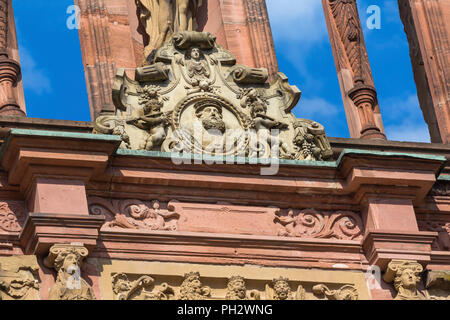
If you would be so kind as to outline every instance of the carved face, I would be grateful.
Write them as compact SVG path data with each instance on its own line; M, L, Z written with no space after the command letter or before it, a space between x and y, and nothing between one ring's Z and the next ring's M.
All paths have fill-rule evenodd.
M274 284L274 288L277 298L280 300L284 300L288 299L291 292L291 290L289 284L284 280L279 280Z
M409 269L407 269L403 271L400 277L401 281L401 285L405 288L413 288L416 286L417 282L417 278L413 270Z
M191 50L190 54L191 58L195 60L199 60L201 56L201 53L199 48L197 47L193 47Z
M228 285L228 289L235 294L235 298L240 299L245 299L246 295L246 287L243 279L237 278L232 280L231 280Z
M206 106L198 115L198 116L202 122L203 126L206 130L215 129L220 131L223 133L225 130L225 124L223 120L222 115L219 109L215 106Z
M75 254L71 253L65 257L63 265L63 270L66 272L74 272L78 267L78 258Z
M200 280L198 276L193 275L193 276L188 277L186 283L189 289L189 292L196 293L201 293L201 287L202 285Z

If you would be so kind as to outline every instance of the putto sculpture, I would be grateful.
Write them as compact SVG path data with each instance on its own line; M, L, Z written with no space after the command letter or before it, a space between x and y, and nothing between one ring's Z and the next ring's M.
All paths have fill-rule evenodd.
M289 85L288 80L284 74L279 73L273 82L268 83L268 73L266 69L251 68L236 64L236 59L231 53L216 43L214 35L204 32L182 31L174 34L162 47L157 50L151 65L136 69L135 80L131 80L123 69L119 69L114 82L113 91L113 99L116 109L116 114L102 114L96 120L94 133L121 135L123 141L121 148L137 150L171 152L220 156L224 157L233 156L256 158L277 158L297 160L328 160L333 154L323 127L319 123L305 119L296 119L291 112L299 100L301 94L297 87Z

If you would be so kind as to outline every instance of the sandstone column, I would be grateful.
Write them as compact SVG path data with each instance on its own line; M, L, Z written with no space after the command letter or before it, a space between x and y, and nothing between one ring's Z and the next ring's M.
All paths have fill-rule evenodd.
M450 143L450 19L450 0L399 0L400 15L403 22L410 46L410 54L420 105L429 128L431 141L435 143Z
M9 41L10 37L10 31L14 28L11 24L12 8L10 0L0 0L0 115L15 116L25 116L25 112L19 106L17 95L17 86L20 78L21 72L20 64L14 59L10 58L10 45Z
M383 125L377 99L377 95L372 76L360 20L357 9L357 5L355 0L322 0L331 43L334 56L346 114L351 137L353 138L374 139L386 139L384 132Z

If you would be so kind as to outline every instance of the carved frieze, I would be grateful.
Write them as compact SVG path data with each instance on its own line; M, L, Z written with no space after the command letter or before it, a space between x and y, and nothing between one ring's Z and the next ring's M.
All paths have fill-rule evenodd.
M345 285L340 288L336 290L330 290L327 286L323 284L318 284L320 285L315 285L313 288L313 293L319 297L324 296L328 299L331 300L358 300L358 294L357 290L354 286L350 285Z
M319 299L323 296L331 300L358 300L358 291L354 285L342 285L334 290L330 290L325 284L301 283L285 277L276 278L271 281L250 279L237 275L231 276L224 282L221 276L216 277L202 277L199 272L189 272L182 277L169 275L160 275L121 273L111 273L111 289L116 300L212 300L219 299L238 300L306 300L308 294L310 299ZM204 280L214 287L203 285ZM251 290L247 286L247 281L251 282ZM307 294L304 284L311 291Z
M22 230L22 226L25 220L26 216L26 211L25 207L22 202L14 201L2 201L0 204L0 232L19 232Z
M51 247L48 255L44 260L45 267L54 268L57 272L56 282L50 290L49 297L50 300L94 300L95 298L92 287L81 277L81 266L84 259L88 254L88 250L82 245L76 245L56 244Z
M174 294L174 290L166 283L164 283L159 286L155 286L154 283L155 282L153 278L149 276L142 276L134 281L130 281L127 275L123 273L113 275L113 291L115 295L117 300L169 300Z
M433 187L430 193L431 196L444 196L442 197L450 196L450 183L446 182L437 182Z
M157 50L152 65L136 69L135 81L128 78L124 70L119 70L114 83L113 98L116 109L116 115L104 114L97 118L94 133L121 135L123 141L121 148L136 150L156 151L223 156L234 156L267 158L271 157L300 160L326 160L332 157L332 151L323 127L314 121L295 118L291 111L300 98L300 91L294 86L289 85L286 77L281 72L271 84L267 83L268 70L236 65L236 57L215 42L215 37L208 33L183 31L175 34Z
M14 256L10 257L0 257L0 300L39 300L39 288L38 275L39 267L35 256Z
M425 215L418 215L417 219L419 230L424 231L437 232L438 236L435 240L432 245L433 250L441 251L445 251L450 250L450 222L449 218L445 215L435 215L431 216Z
M362 239L362 234L363 226L362 221L359 215L353 212L342 211L332 212L320 212L314 209L296 210L290 210L284 214L280 212L275 214L274 222L280 227L278 233L279 236L310 238L321 238L347 240L358 240Z
M104 227L115 228L135 229L154 230L163 230L170 231L177 230L178 224L179 214L174 211L173 203L163 204L158 201L146 202L132 199L122 200L118 199L112 200L96 197L90 197L88 200L90 213L97 215L105 215L107 218Z

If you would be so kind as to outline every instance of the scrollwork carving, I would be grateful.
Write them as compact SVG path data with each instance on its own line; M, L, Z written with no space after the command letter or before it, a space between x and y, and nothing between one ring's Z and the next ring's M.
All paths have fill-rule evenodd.
M158 286L155 286L153 277L147 276L143 276L139 277L136 281L130 281L125 273L114 274L112 285L114 294L116 295L116 299L121 300L168 300L174 296L174 291L166 282Z
M296 213L292 208L285 216L281 212L275 213L274 222L282 226L278 233L279 236L283 236L309 238L322 238L346 240L358 240L362 238L362 221L358 214L351 212L342 211L332 212L321 212L311 209L300 210Z
M90 213L96 215L103 214L107 216L107 221L103 227L115 228L136 229L153 230L172 231L177 229L178 225L179 214L174 212L174 208L170 203L162 206L159 201L145 202L138 200L108 200L97 197L92 197L88 199Z
M22 229L21 225L24 223L25 217L25 209L22 203L11 201L6 202L0 202L0 231L13 232L20 232Z
M215 37L206 32L183 31L176 34L156 51L152 65L136 70L135 80L129 79L124 69L118 70L113 87L113 99L116 109L115 115L102 114L96 121L94 133L121 135L123 142L120 147L135 150L158 151L223 157L230 156L269 158L279 158L296 160L325 161L332 157L332 152L323 127L312 121L295 118L291 111L299 100L301 94L297 87L290 85L286 76L280 72L272 83L267 83L267 70L237 65L235 57L216 42ZM215 109L217 123L209 131L195 108L199 104L208 104ZM235 148L229 147L235 143L237 137L239 146ZM215 130L220 123L220 132L209 132Z
M336 290L330 290L327 286L323 284L318 284L320 285L315 285L313 288L313 293L316 295L321 296L325 295L327 299L332 300L358 300L358 294L357 290L354 286L350 285L345 285L340 288Z

